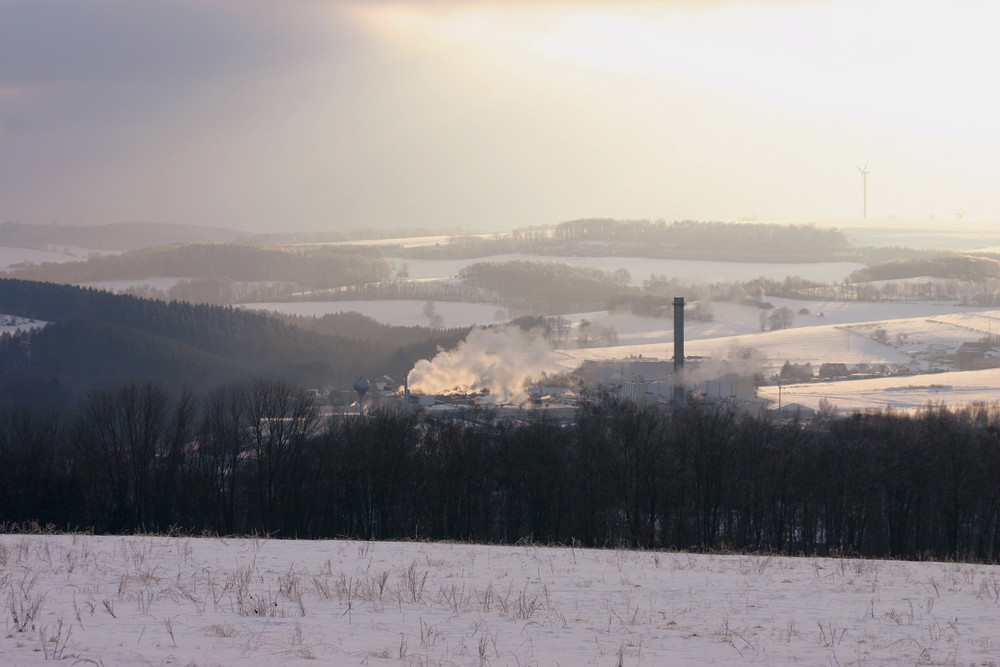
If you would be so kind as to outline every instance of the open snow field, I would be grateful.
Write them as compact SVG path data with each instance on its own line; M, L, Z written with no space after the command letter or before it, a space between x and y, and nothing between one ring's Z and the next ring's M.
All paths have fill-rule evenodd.
M820 400L826 399L841 413L890 408L902 410L912 410L940 404L959 406L975 403L994 403L1000 401L1000 368L972 371L959 371L944 373L787 385L781 387L780 398L782 405L795 403L819 410ZM777 386L761 386L758 391L758 396L779 402L779 390Z
M923 332L925 319L947 321L956 317L964 317L985 335L995 328L1000 332L1000 311L960 306L946 302L884 302L810 301L768 297L768 301L777 308L786 307L796 314L789 330L810 328L809 333L801 332L793 336L812 335L814 328L879 322L891 335L911 327ZM685 323L685 337L688 342L699 340L751 335L758 343L771 335L784 332L767 332L761 339L760 316L772 313L753 306L711 301L709 305L714 315L712 322L699 322L688 318ZM655 318L599 311L566 316L569 320L577 322L585 319L596 325L615 328L620 346L669 343L672 350L673 334L673 317ZM960 326L949 326L939 331L927 333L928 342L935 342L938 334L947 337L962 330L963 322L957 322ZM894 332L889 322L900 320ZM801 309L807 309L809 314L798 314Z
M907 351L921 351L933 344L957 346L964 342L976 341L994 329L1000 330L1000 310L950 313L945 306L936 315L930 307L926 316L894 318L890 304L882 304L883 319L866 319L860 311L855 320L841 310L840 317L797 316L793 326L785 330L762 332L752 324L760 310L737 306L728 310L745 309L728 319L718 318L710 323L686 322L686 354L724 358L733 347L754 347L765 357L796 362L905 363L910 359ZM619 345L611 348L596 348L575 351L575 355L584 358L600 358L608 356L658 356L666 349L671 358L673 353L672 319L661 320L659 329L637 327L629 332L628 320L596 316L589 321L606 326L625 325L619 332ZM885 328L890 344L878 343L870 337L875 328ZM905 334L905 343L896 344L897 334Z
M1000 660L1000 567L974 564L646 552L527 546L507 547L451 544L65 535L0 535L0 595L4 624L0 661L11 666L57 660L78 665L336 664L341 665L690 665L699 664L916 665L996 665Z
M1000 331L1000 310L971 309L950 304L926 302L902 303L812 302L772 299L777 307L809 308L809 315L796 315L792 327L784 330L761 332L757 321L762 311L756 308L731 304L711 304L717 316L713 322L686 322L685 351L687 355L724 359L740 348L753 348L764 361L764 371L776 372L785 361L818 364L832 362L896 365L912 363L914 354L925 352L933 345L955 348L965 342L973 342ZM598 325L615 327L619 334L618 346L613 347L566 350L567 358L574 360L620 358L635 356L673 358L673 320L591 313L588 320ZM876 329L884 329L889 342L881 343L872 338Z

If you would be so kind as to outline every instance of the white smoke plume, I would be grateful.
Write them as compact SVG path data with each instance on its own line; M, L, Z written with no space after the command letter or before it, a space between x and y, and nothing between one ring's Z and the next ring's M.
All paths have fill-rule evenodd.
M441 351L431 360L420 360L409 374L410 391L427 394L457 393L462 392L475 393L485 389L489 391L489 400L502 403L515 402L527 397L524 391L525 382L539 377L541 373L563 370L558 361L560 357L538 331L525 332L515 327L473 329L464 341L451 351Z

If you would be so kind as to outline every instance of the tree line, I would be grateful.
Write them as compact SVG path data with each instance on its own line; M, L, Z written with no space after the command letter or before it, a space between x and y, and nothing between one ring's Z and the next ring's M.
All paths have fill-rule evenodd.
M852 283L919 278L940 278L975 282L990 279L1000 279L1000 260L986 256L948 254L943 256L889 261L854 271L847 277L846 281Z
M609 273L596 268L572 265L567 263L515 260L503 262L479 262L461 269L458 276L466 285L476 289L495 302L507 305L519 312L540 312L544 314L559 314L600 309L617 296L636 291L630 286L631 276L625 268Z
M760 261L819 261L858 255L850 247L846 235L836 228L821 228L814 225L785 225L758 223L735 223L710 221L620 220L602 218L566 221L555 225L524 228L490 237L474 236L454 236L447 243L394 249L392 254L409 258L432 259L465 259L517 252L563 255L631 256L661 258L717 259Z
M1000 409L983 405L960 409L931 407L915 415L886 412L861 414L815 427L756 418L729 408L693 402L680 407L602 400L581 407L574 424L564 427L548 419L508 420L482 408L450 420L415 411L381 410L366 414L322 419L309 396L285 382L258 380L221 387L202 400L184 392L172 394L156 383L126 383L114 389L95 391L76 409L0 407L0 520L109 532L181 530L192 533L242 534L260 531L283 537L421 538L513 543L519 540L700 550L735 550L909 558L1000 560Z

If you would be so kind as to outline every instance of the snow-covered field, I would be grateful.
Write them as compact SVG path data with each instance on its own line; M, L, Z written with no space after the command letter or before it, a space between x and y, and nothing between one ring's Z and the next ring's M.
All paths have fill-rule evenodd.
M821 327L877 322L889 327L888 322L898 320L910 320L900 327L921 327L921 322L928 319L948 319L963 314L983 330L983 335L996 324L1000 334L1000 321L981 317L980 313L998 318L998 311L960 306L946 302L853 302L809 301L767 297L776 308L787 307L795 314L790 329ZM753 306L728 303L713 302L709 304L714 316L712 322L698 322L689 318L685 323L686 340L690 341L748 335L760 336L760 315L772 313ZM645 343L658 344L662 341L673 343L673 317L653 318L599 311L566 316L573 321L587 320L597 325L613 327L619 335L619 344L625 346L637 345ZM800 314L804 308L809 313Z
M925 351L932 345L956 346L1000 332L1000 310L970 309L943 303L922 302L907 304L842 302L838 303L808 302L772 299L777 306L810 307L808 315L796 315L792 326L785 330L760 332L758 314L770 312L751 307L729 304L711 304L716 316L712 322L685 322L686 354L723 358L735 347L751 347L780 365L783 361L820 363L831 362L882 364L905 364L911 360L911 354ZM575 350L573 356L581 358L603 358L633 356L673 355L673 324L670 318L643 318L599 312L582 315L594 324L614 327L619 334L619 343L616 347ZM878 343L872 337L878 328L885 330L888 343Z
M879 410L887 408L910 410L941 404L960 406L978 402L991 403L1000 401L1000 368L972 371L957 371L945 373L786 385L781 387L780 398L783 405L795 403L818 410L821 400L826 399L840 412L853 412L871 409ZM780 389L773 385L760 387L758 396L778 402Z
M4 664L38 664L51 659L79 665L183 664L490 665L624 665L764 664L849 665L995 665L1000 659L1000 567L974 564L600 550L560 547L208 538L0 535L0 595L4 624L0 655Z

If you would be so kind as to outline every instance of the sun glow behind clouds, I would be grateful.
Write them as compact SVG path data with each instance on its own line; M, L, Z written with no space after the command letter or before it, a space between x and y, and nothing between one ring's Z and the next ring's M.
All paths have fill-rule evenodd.
M591 85L595 75L640 79L663 95L675 86L694 88L743 103L763 104L804 113L829 114L849 120L885 126L916 133L995 142L997 101L983 70L1000 59L994 32L1000 12L980 2L937 3L851 0L795 3L448 3L379 5L361 10L372 26L399 41L452 52L457 59L488 56L525 69L556 68L567 78L586 74Z
M296 228L465 225L493 229L586 217L697 219L835 220L861 217L860 185L855 167L870 157L868 216L945 217L962 208L969 219L1000 218L1000 111L990 72L1000 55L994 32L1000 8L970 0L949 3L893 0L685 0L598 2L583 0L317 0L144 3L110 0L98 3L26 3L0 23L0 142L0 194L5 218L30 222L148 219L266 229L279 219Z
M527 165L542 174L567 174L577 209L549 207L549 216L731 217L760 212L766 220L834 219L861 216L854 165L872 157L868 215L920 218L964 209L974 218L1000 215L996 174L1000 172L1000 106L991 86L990 67L1000 60L1000 47L993 34L1000 8L973 0L945 4L888 0L833 0L762 2L442 2L374 4L356 8L368 33L391 50L429 64L439 82L461 69L464 79L436 98L443 104L468 105L478 98L502 101L504 116L496 115L489 126L508 165ZM516 133L518 122L545 126L546 132ZM572 160L548 160L559 147L571 147ZM553 178L549 201L568 201Z

